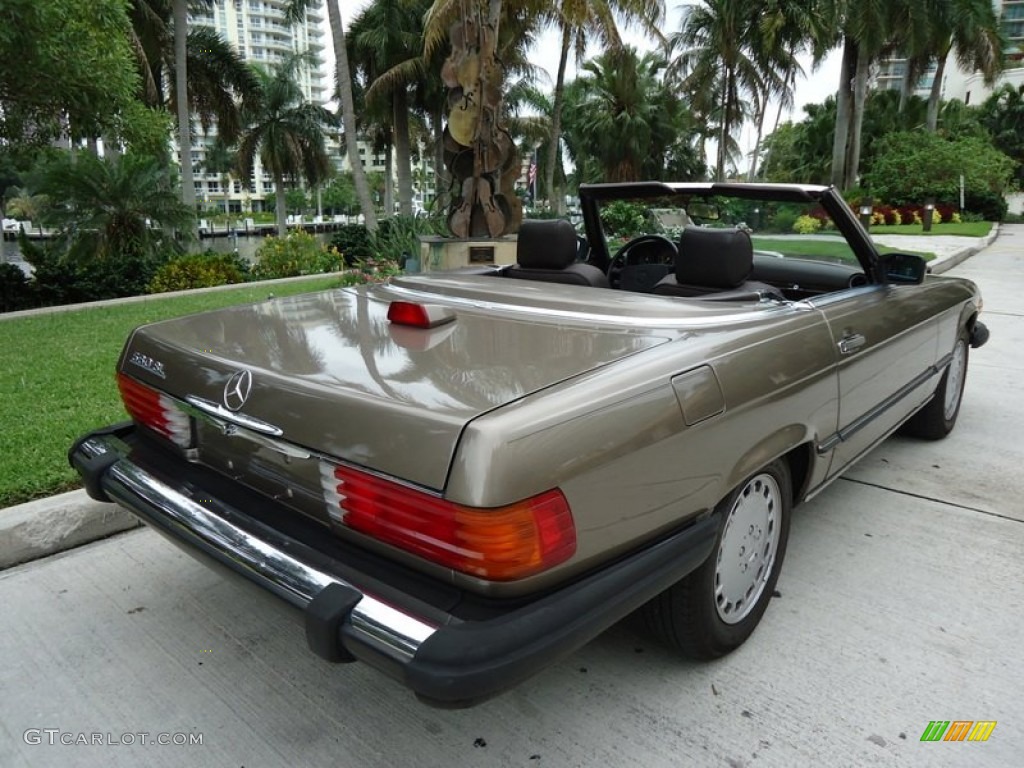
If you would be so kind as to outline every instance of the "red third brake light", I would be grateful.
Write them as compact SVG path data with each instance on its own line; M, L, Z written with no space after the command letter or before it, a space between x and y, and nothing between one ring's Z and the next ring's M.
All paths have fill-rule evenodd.
M154 431L181 448L188 448L192 445L191 423L190 418L178 408L173 399L119 372L117 376L117 382L125 408L134 421Z
M427 329L455 320L455 314L453 310L443 306L401 301L392 301L388 309L388 320L394 324Z
M341 522L352 529L458 571L490 580L505 581L523 578L540 572L566 560L574 554L576 547L574 522L566 499L559 490L552 490L504 507L482 508L463 506L346 466L337 466L323 473L327 503L342 512Z

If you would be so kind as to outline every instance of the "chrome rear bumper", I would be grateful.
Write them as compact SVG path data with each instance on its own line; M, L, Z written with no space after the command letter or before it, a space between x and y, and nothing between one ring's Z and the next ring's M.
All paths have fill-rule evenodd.
M575 649L697 567L710 553L717 531L718 518L708 517L648 548L539 599L483 621L464 621L411 596L389 601L364 584L338 576L327 556L245 514L240 504L199 491L188 475L192 466L184 460L167 467L167 456L145 461L145 447L133 439L136 428L123 424L82 437L68 454L92 497L118 503L205 563L224 567L302 612L309 648L328 661L365 661L401 681L428 703L448 707L474 704L510 688Z

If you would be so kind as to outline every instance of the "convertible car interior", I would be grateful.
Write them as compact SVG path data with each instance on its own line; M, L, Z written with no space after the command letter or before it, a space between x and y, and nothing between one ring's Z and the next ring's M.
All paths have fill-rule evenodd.
M707 189L643 183L632 185L585 185L581 190L582 222L580 228L563 219L524 220L518 233L517 264L489 271L503 277L710 301L797 301L871 283L848 243L821 204L809 201L799 188L781 185L765 198L757 198L743 185L707 185Z
M517 263L504 271L504 276L519 279L606 288L610 287L607 276L597 266L577 262L578 242L575 230L571 223L562 219L546 220L524 220L520 227L517 244Z
M753 269L753 247L749 232L735 228L708 228L685 226L681 234L673 272L660 280L654 287L653 294L724 300L759 300L766 297L784 298L773 286L749 279Z

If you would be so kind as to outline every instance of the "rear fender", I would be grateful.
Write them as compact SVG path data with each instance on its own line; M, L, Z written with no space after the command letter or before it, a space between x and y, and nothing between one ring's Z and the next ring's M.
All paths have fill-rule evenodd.
M727 492L738 486L745 479L777 458L805 443L810 439L805 425L793 424L781 428L759 442L745 453L739 460L727 476Z

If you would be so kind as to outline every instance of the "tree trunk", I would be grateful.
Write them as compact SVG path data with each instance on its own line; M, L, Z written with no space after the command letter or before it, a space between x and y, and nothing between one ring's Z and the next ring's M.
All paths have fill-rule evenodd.
M391 217L394 213L394 177L393 146L390 142L386 145L385 152L385 167L384 210L383 214L384 218Z
M795 89L795 84L797 72L795 67L786 72L784 87L788 89ZM774 122L773 133L778 130L779 125L784 106L783 104L784 100L780 98L777 114Z
M767 109L767 94L765 94L765 101L758 111L757 126L757 138L752 153L750 165L748 172L748 181L754 181L756 176L758 161Z
M399 213L403 216L413 216L413 211L412 203L413 195L409 130L408 104L407 97L404 87L399 86L394 92L392 97L393 105L394 130L399 206Z
M724 181L725 164L727 153L726 146L729 127L728 113L731 105L730 97L732 77L732 73L727 73L722 99L722 106L720 119L721 121L717 151L716 164L715 181Z
M366 226L371 231L377 230L377 222L370 190L364 167L358 153L358 140L351 75L344 32L338 0L328 0L327 5L336 61L336 77L342 105L343 125L349 162L351 167L357 196Z
M283 176L276 174L274 175L275 195L275 202L276 222L278 237L283 238L287 236L286 193Z
M900 96L898 107L898 113L902 114L905 110L908 102L913 90L913 85L911 73L911 61L907 57L903 76L901 81Z
M555 175L559 156L562 113L564 98L565 75L569 50L572 36L570 27L563 22L562 29L562 45L553 99L550 138L544 172L545 192L550 209L560 213L564 203L564 197L555 194Z
M183 203L194 215L196 208L196 200L192 162L187 79L187 0L174 0L173 5L175 70L175 90L178 125L178 142L182 185L181 198ZM198 237L197 220L193 219L191 236L194 240Z
M847 169L846 182L842 188L846 189L858 182L860 156L861 152L861 138L863 121L866 103L870 58L864 46L861 46L858 57L855 83L852 128L850 140L850 159Z
M447 198L446 192L449 187L449 179L444 160L443 133L444 127L444 117L443 110L439 108L431 113L434 141L433 145L434 153L435 199ZM444 206L435 206L433 210L444 210L447 206L447 199L443 199ZM424 207L429 209L426 203L426 194L424 191Z
M844 42L840 81L837 97L837 109L832 158L831 183L842 189L845 181L847 149L851 116L851 86L854 79L857 59L857 44L847 37Z
M935 133L937 130L937 125L943 77L947 59L949 54L949 47L940 52L936 63L937 65L928 99L927 110L926 127L929 132Z

